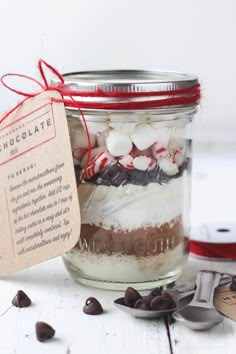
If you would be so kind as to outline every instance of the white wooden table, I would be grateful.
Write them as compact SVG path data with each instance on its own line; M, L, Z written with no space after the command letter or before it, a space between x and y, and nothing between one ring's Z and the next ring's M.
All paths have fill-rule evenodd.
M203 332L193 332L183 327L180 323L168 324L163 320L144 320L132 318L113 307L113 300L122 294L118 292L111 292L89 288L76 284L67 273L60 257L17 273L0 280L0 354L91 354L95 353L102 354L134 354L166 354L191 354L200 353L217 354L230 352L235 353L236 323L226 318L223 323L209 331ZM235 156L217 156L209 160L203 156L195 159L193 191L193 223L216 220L222 222L222 227L225 220L235 220L236 181ZM209 262L190 257L183 274L178 282L182 283L193 279L199 269L210 269L225 272L236 273L236 262ZM56 337L50 341L43 343L38 342L35 337L35 325L36 321L46 321L56 329ZM85 301L88 296L98 297L106 312L99 316L87 316L81 311ZM11 300L18 289L24 290L31 298L34 306L24 309L19 309L11 306Z

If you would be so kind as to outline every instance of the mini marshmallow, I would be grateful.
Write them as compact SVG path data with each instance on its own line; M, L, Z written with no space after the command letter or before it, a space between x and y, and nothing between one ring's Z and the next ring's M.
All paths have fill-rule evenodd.
M135 130L131 133L131 139L135 145L139 150L144 150L149 148L153 143L157 141L157 134L154 128L150 125L145 123L146 124L141 124L137 126L136 126Z
M88 140L85 131L73 130L71 133L70 138L72 150L77 150L75 149L82 148L87 149L88 147ZM90 143L91 147L94 147L96 143L96 137L94 134L90 134Z
M171 129L167 128L165 128L157 130L157 140L156 140L159 144L160 145L166 148L167 148L170 138L171 134Z
M107 131L102 131L104 132L97 132L96 136L97 142L97 144L100 148L100 146L104 146L106 145L106 141Z
M176 163L169 159L161 159L159 163L159 166L168 176L172 176L177 174L179 170L178 167L178 165Z
M84 178L88 179L93 177L96 174L101 171L111 163L114 162L114 158L106 151L102 151L104 152L100 152L98 155L94 156L89 165L84 173Z
M144 156L139 156L135 158L134 157L133 164L134 168L136 168L138 170L145 171L150 168L152 169L156 166L152 166L154 165L154 162L152 158Z
M179 151L175 151L174 155L173 160L178 166L181 166L183 164L184 160L184 154L183 154Z
M129 154L133 147L132 142L128 136L127 134L122 133L115 130L111 130L108 135L106 139L106 143L108 151L114 156L117 157L127 155Z
M134 158L130 155L124 155L126 156L122 156L121 159L120 157L118 161L120 165L121 165L126 169L130 169L128 170L134 169L133 162Z
M185 130L179 128L174 130L170 138L170 140L168 146L171 149L182 151L184 152L186 147Z
M115 123L111 122L110 121L109 126L116 130L121 132L124 133L129 134L133 132L137 123L133 122L130 122L124 121L122 122ZM128 120L128 116L126 119Z
M168 146L169 149L172 149L182 151L184 152L186 147L186 143L185 139L177 137L176 138L172 138L169 143Z
M107 122L98 122L96 118L92 119L94 120L86 120L86 124L89 132L91 134L95 134L95 136L98 132L102 132L108 130L109 127Z

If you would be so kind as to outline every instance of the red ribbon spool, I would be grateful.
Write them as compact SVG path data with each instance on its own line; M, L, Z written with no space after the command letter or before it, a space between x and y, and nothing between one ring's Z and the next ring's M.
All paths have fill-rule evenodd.
M202 224L195 228L194 227L192 239L190 242L190 251L193 255L210 260L221 260L236 261L236 223L224 223L224 227L218 223L212 223L210 224Z

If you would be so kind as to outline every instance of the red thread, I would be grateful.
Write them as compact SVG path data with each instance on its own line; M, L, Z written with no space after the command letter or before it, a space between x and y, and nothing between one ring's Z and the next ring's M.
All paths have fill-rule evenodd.
M1 118L0 123L1 123L12 113L20 107L23 103L29 99L38 95L45 91L56 90L62 95L61 88L64 83L64 79L63 78L58 71L46 62L44 60L40 59L38 63L39 72L43 81L44 85L37 80L28 76L20 74L14 74L12 73L6 74L1 77L1 81L4 87L16 93L25 97L22 101L17 104L14 108L9 111ZM32 81L38 84L40 88L40 92L34 93L27 93L20 91L16 90L12 88L4 82L4 79L10 76L21 77ZM83 172L81 177L77 185L80 185L84 176L85 171L87 168L89 163L91 151L91 146L90 137L88 129L84 115L78 103L74 100L72 96L66 95L70 97L71 101L69 101L71 106L77 108L82 119L85 127L86 136L88 141L88 151L87 158ZM51 86L48 84L46 76L44 72L43 65L59 78L60 83L54 86ZM58 102L65 103L65 99L56 100L58 99L53 99L54 102Z
M200 92L193 95L184 97L174 96L162 99L156 100L147 101L125 102L111 102L113 103L108 102L102 103L95 102L91 102L75 101L79 105L81 109L99 109L122 110L137 110L155 108L171 107L176 106L185 105L185 106L199 103L200 97ZM74 107L69 100L63 100L67 107ZM61 93L63 92L66 97L65 91L64 93L62 89ZM171 95L171 90L169 94Z
M199 256L210 258L215 258L231 260L236 260L236 243L210 243L192 240L190 242L190 252Z

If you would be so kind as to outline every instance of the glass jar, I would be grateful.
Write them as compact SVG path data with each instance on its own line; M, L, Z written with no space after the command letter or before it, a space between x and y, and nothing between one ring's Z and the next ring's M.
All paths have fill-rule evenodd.
M81 211L82 225L79 241L73 249L64 255L64 262L71 275L81 283L96 287L119 290L132 286L138 289L146 289L172 282L180 275L188 253L188 242L190 227L191 132L191 122L199 102L199 84L195 76L169 72L130 71L100 71L65 74L65 89L78 92L73 98L80 102L89 132L91 149L89 154L85 125L77 108L66 108L76 178L79 183L78 190Z

